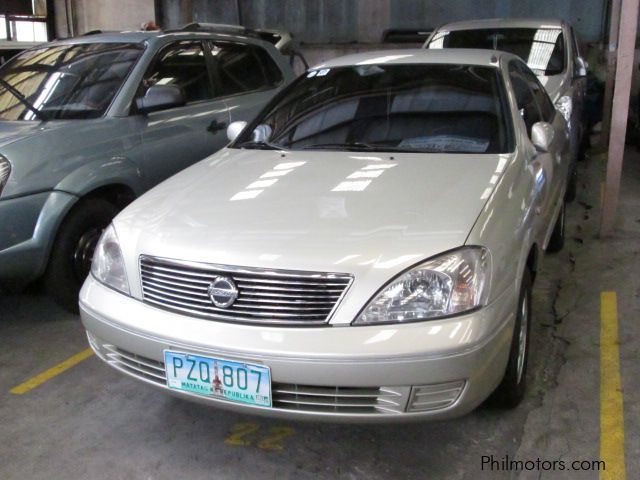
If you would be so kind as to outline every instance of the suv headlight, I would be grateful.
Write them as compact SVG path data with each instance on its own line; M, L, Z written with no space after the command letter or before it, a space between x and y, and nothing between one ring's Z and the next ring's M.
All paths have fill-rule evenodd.
M488 299L491 270L491 259L488 249L481 247L465 247L434 257L395 278L380 291L353 322L354 326L387 323L402 323L433 319L467 312L485 305Z
M11 165L7 159L4 156L0 155L0 194L2 193L3 189L7 182L11 171Z
M96 247L92 262L91 273L98 281L116 290L129 295L130 291L125 269L124 261L117 236L113 225L109 225L104 231Z
M555 105L557 110L562 114L564 118L568 125L570 125L570 121L572 113L572 98L569 96L563 96L558 99Z

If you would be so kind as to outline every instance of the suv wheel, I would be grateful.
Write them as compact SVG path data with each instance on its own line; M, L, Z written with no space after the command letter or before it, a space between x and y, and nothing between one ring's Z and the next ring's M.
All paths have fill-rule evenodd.
M520 290L515 324L512 339L509 357L505 374L501 383L491 396L492 403L505 408L514 408L520 403L524 396L526 388L526 377L529 349L529 339L531 319L531 276L529 271L525 268Z
M117 207L103 199L86 199L79 202L66 217L58 231L52 250L44 279L47 292L64 308L74 313L78 313L78 295L82 284L90 271L94 250L102 232L109 224L118 211Z

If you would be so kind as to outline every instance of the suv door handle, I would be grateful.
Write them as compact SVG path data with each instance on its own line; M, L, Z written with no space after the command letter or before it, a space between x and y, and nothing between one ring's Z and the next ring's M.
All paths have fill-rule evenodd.
M225 122L219 122L218 120L214 119L209 125L206 130L212 133L215 133L219 131L227 128L227 123Z

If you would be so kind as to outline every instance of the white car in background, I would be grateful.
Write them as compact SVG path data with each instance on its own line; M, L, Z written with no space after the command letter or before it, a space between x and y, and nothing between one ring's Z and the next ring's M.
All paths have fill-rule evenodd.
M587 84L586 80L587 64L580 54L579 45L575 32L570 23L557 19L480 19L446 24L436 29L423 46L429 49L454 48L477 48L505 51L520 56L537 76L548 92L555 106L563 115L569 126L571 138L572 164L567 195L569 202L575 198L577 183L576 163L588 143L588 135L584 113L584 106Z
M505 406L515 406L524 396L531 317L531 289L543 251L561 249L564 235L564 197L570 160L566 124L535 76L519 58L508 53L479 50L433 51L417 49L366 53L339 58L311 69L282 91L250 125L233 123L227 131L236 140L227 148L169 179L127 207L104 233L97 247L91 274L80 292L80 311L90 344L100 358L116 369L173 395L243 412L292 418L356 421L390 421L454 417L470 412L491 394Z

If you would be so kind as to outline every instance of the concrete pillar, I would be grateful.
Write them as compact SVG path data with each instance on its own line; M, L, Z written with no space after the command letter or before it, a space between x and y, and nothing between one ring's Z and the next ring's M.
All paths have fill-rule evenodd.
M620 17L619 42L617 56L615 82L611 120L611 131L609 141L609 149L605 187L601 217L600 236L607 236L613 233L618 202L626 133L633 65L638 18L639 0L622 0Z

